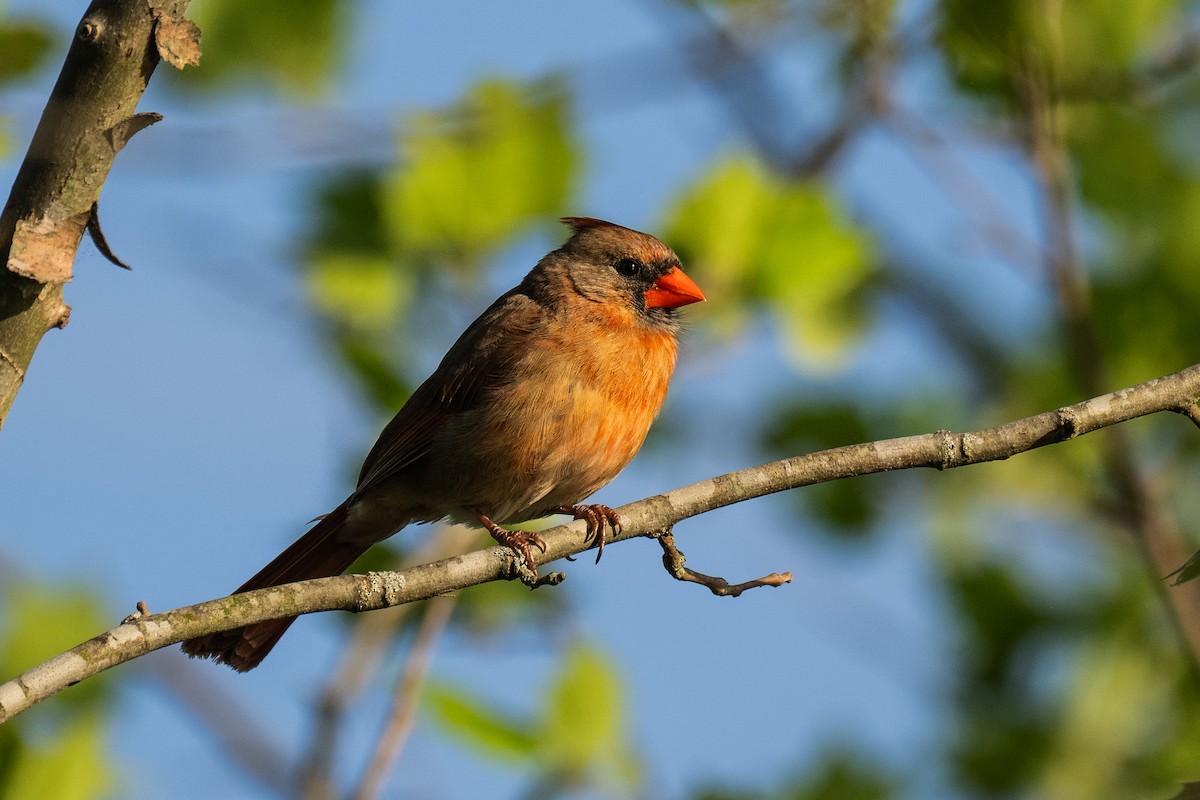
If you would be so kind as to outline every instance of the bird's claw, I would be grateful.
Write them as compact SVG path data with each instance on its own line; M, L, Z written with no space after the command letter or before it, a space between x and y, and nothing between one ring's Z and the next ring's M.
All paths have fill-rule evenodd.
M536 547L544 554L546 550L546 544L544 539L539 533L517 530L507 530L500 528L491 532L494 539L501 545L513 550L529 569L535 575L537 564L532 553L531 547Z
M597 549L596 564L600 561L606 541L604 534L604 527L606 522L614 536L621 534L622 528L619 516L612 508L602 504L583 504L561 507L553 510L571 515L576 519L586 520L587 526L586 536L590 544L594 544Z
M537 563L532 555L531 547L537 547L542 553L546 552L547 546L543 537L538 533L519 530L509 530L502 528L477 509L468 508L497 543L512 550L521 561L517 571L522 575L522 580L532 586L541 585L537 572ZM561 578L552 582L557 583Z

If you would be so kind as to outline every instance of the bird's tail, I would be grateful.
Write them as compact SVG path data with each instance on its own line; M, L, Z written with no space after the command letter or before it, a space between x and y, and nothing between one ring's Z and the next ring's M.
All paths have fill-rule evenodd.
M369 548L370 544L347 542L339 535L347 521L348 501L322 518L306 533L239 588L237 593L298 581L339 575ZM220 632L186 641L182 644L183 651L193 657L207 657L228 665L237 671L244 672L254 668L265 658L296 618L292 616L258 623L234 630Z

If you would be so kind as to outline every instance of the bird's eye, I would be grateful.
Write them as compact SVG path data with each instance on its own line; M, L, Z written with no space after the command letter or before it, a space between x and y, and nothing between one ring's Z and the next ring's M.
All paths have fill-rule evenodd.
M614 267L619 274L628 277L632 277L641 273L645 266L640 261L630 258L622 258L615 262Z

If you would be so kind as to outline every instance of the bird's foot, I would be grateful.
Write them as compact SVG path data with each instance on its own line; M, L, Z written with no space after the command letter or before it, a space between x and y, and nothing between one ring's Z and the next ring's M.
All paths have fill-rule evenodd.
M514 551L532 571L536 572L537 563L532 554L531 547L535 547L544 553L546 549L546 545L542 536L538 533L519 530L506 530L497 526L495 530L490 531L494 539L500 544Z
M615 536L621 532L622 528L619 516L612 508L601 504L582 504L556 507L552 511L573 516L576 520L583 519L587 522L587 539L597 547L596 564L600 560L605 544L604 527L606 522Z
M497 543L514 551L529 571L536 576L537 572L537 563L532 555L531 547L536 547L544 553L546 549L545 539L538 533L519 530L508 530L501 527L484 515L476 511L475 515L484 528L488 531Z

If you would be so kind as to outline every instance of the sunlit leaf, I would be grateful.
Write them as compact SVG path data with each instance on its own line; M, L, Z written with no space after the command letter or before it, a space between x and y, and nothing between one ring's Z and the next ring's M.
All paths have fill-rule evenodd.
M617 666L599 651L585 645L574 645L568 650L562 670L549 688L539 736L540 752L548 771L582 780L587 776L617 785L630 785L636 775L636 767L624 745L627 736L622 691L616 677Z
M343 0L292 0L284 4L267 0L207 0L193 5L189 12L202 31L203 69L188 71L186 85L215 84L235 79L247 82L264 80L288 94L314 95L329 85L346 44L348 10Z
M1065 81L1087 80L1089 76L1104 70L1126 70L1137 65L1139 59L1170 30L1166 27L1172 13L1182 7L1178 0L1127 0L1118 4L1102 0L1075 0L1059 5L1061 16L1050 20L1062 42L1060 55Z
M1051 756L1039 780L1044 796L1064 800L1087 800L1102 796L1131 796L1131 791L1113 791L1125 782L1125 761L1141 750L1156 730L1170 702L1168 697L1175 679L1171 670L1163 668L1157 657L1118 633L1106 640L1100 637L1083 651L1052 740L1049 745Z
M56 731L54 736L23 747L14 763L7 766L6 780L0 783L0 795L10 798L51 798L55 800L83 800L110 796L115 782L104 745L104 725L99 714L91 712L75 716Z
M52 43L52 38L49 31L45 26L29 21L20 21L0 24L0 84L4 84L29 75L43 63Z
M7 798L49 798L75 800L104 796L112 789L113 776L104 747L104 723L99 703L106 695L108 675L98 675L48 700L37 717L24 716L0 728L0 796ZM102 607L95 597L82 589L44 586L14 580L3 586L0 622L0 674L7 679L95 635L107 627L97 610Z
M568 133L566 95L558 84L548 83L526 87L494 80L474 87L462 101L445 111L416 114L407 119L401 142L402 163L387 180L385 194L386 217L399 253L441 252L458 256L458 261L467 265L533 223L563 214L578 164L578 153Z
M701 274L711 296L722 298L714 324L729 331L737 328L757 304L772 310L794 351L808 366L831 368L862 330L863 313L855 298L873 273L872 248L865 233L845 218L824 185L813 181L787 182L767 173L750 158L729 158L685 191L675 205L667 225L669 238L692 269Z
M531 733L532 723L486 706L483 701L471 697L464 691L444 683L437 683L427 686L424 706L442 728L459 741L477 750L482 754L508 761L526 763L533 759L536 749L536 740Z
M305 276L312 304L316 310L348 327L355 328L381 329L393 324L400 310L410 301L413 276L397 269L391 260L374 254L354 251L324 252L315 255Z

